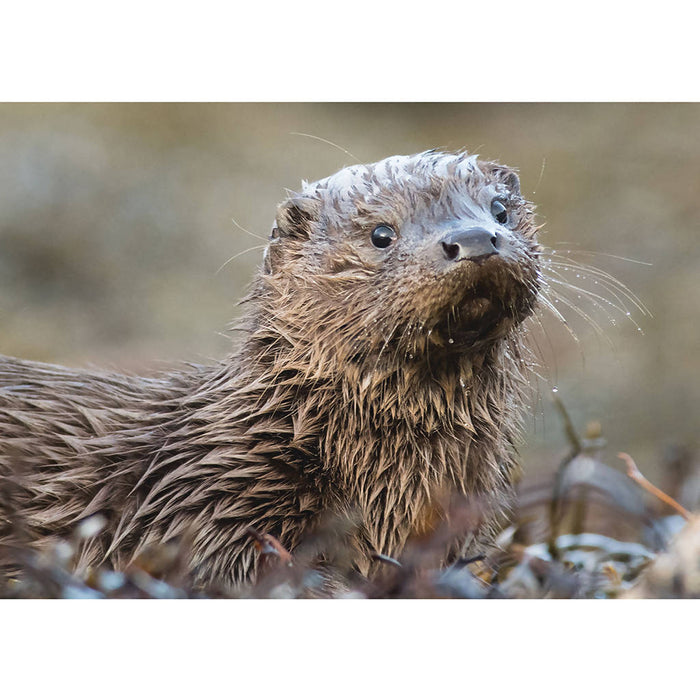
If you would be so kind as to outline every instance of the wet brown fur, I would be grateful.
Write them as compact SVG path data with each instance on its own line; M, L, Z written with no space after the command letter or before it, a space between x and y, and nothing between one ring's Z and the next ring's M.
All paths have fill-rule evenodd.
M263 266L245 302L242 342L235 353L215 366L191 366L153 379L76 370L2 357L0 361L0 482L14 509L0 501L0 545L10 545L10 514L19 514L28 537L39 548L70 532L81 519L100 512L108 519L106 529L81 549L79 567L106 563L122 569L150 544L181 537L189 540L191 580L196 584L239 583L254 576L257 555L247 528L274 535L290 552L329 513L353 513L360 520L353 542L357 570L371 573L373 552L398 557L410 535L424 528L427 515L446 493L462 494L490 504L492 523L507 507L516 467L514 447L519 427L525 360L521 322L532 312L539 286L538 253L531 205L521 198L515 175L508 168L459 154L432 153L351 169L292 194L280 207ZM478 205L480 194L489 186L508 198L513 254L476 263L465 260L443 274L435 268L433 226L448 218L475 214L488 217L488 204ZM369 234L379 222L393 225L401 239L384 252L371 246ZM0 556L10 563L12 549L6 546Z

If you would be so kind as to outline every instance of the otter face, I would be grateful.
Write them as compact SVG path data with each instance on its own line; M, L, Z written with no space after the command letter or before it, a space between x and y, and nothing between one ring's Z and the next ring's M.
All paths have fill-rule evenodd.
M411 156L396 156L368 165L350 166L325 179L308 184L281 205L266 256L263 279L302 306L328 326L330 343L334 337L359 344L366 355L389 343L414 349L443 348L445 352L464 352L502 338L532 312L538 291L538 254L532 205L522 198L517 175L509 168L462 153L427 152Z

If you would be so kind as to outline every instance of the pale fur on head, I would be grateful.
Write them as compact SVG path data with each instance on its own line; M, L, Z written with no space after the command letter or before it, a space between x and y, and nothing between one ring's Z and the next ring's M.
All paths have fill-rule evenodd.
M520 417L525 359L520 323L533 311L539 288L538 250L531 205L522 198L514 171L463 153L427 152L412 156L396 156L368 166L351 166L330 177L304 186L280 205L263 266L246 301L242 343L235 353L214 367L196 367L153 379L80 372L4 358L0 363L0 475L17 483L16 507L39 546L70 531L80 519L98 512L107 516L107 528L81 550L81 567L106 562L121 569L152 544L183 536L191 543L190 576L195 583L240 582L255 575L256 557L248 527L272 534L293 551L327 514L352 513L359 524L353 535L354 565L363 574L372 572L375 552L398 557L412 534L424 533L434 512L453 493L488 505L480 533L486 537L508 505L516 467L514 448ZM449 266L441 256L440 235L463 221L497 228L503 242L501 254L484 261ZM371 246L370 233L379 224L391 225L398 234L395 244L383 251ZM509 222L496 227L488 206L496 195L508 204ZM459 537L444 553L445 560L459 550Z

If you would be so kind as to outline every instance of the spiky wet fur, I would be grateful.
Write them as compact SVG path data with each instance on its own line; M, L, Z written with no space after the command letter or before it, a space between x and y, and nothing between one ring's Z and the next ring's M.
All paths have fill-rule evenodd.
M215 367L192 366L154 379L102 374L4 358L0 359L0 476L13 508L1 504L0 557L12 564L10 514L21 517L26 534L38 548L67 533L83 518L101 512L108 521L102 533L82 546L78 567L107 563L122 569L151 544L182 536L191 547L190 577L195 584L238 583L254 576L257 558L247 527L270 533L291 551L328 514L350 514L360 524L352 536L356 570L371 574L373 552L398 557L410 536L428 529L431 515L448 494L462 494L488 507L480 532L484 534L507 508L515 471L514 445L519 427L525 353L519 324L531 313L538 291L537 247L531 205L521 198L513 171L463 154L430 152L347 169L292 194L280 207L263 266L245 302L242 343L235 353ZM482 194L488 187L506 197L510 211L511 258L464 264L447 274L436 273L430 226L448 217L489 216ZM407 232L405 239L384 252L372 247L368 235L379 222Z

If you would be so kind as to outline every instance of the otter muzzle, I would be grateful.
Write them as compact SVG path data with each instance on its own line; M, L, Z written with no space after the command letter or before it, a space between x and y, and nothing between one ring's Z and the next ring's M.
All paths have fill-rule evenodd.
M484 228L476 227L464 230L450 231L440 241L444 253L447 259L453 261L468 260L477 261L499 253L498 249L500 244L499 235Z

